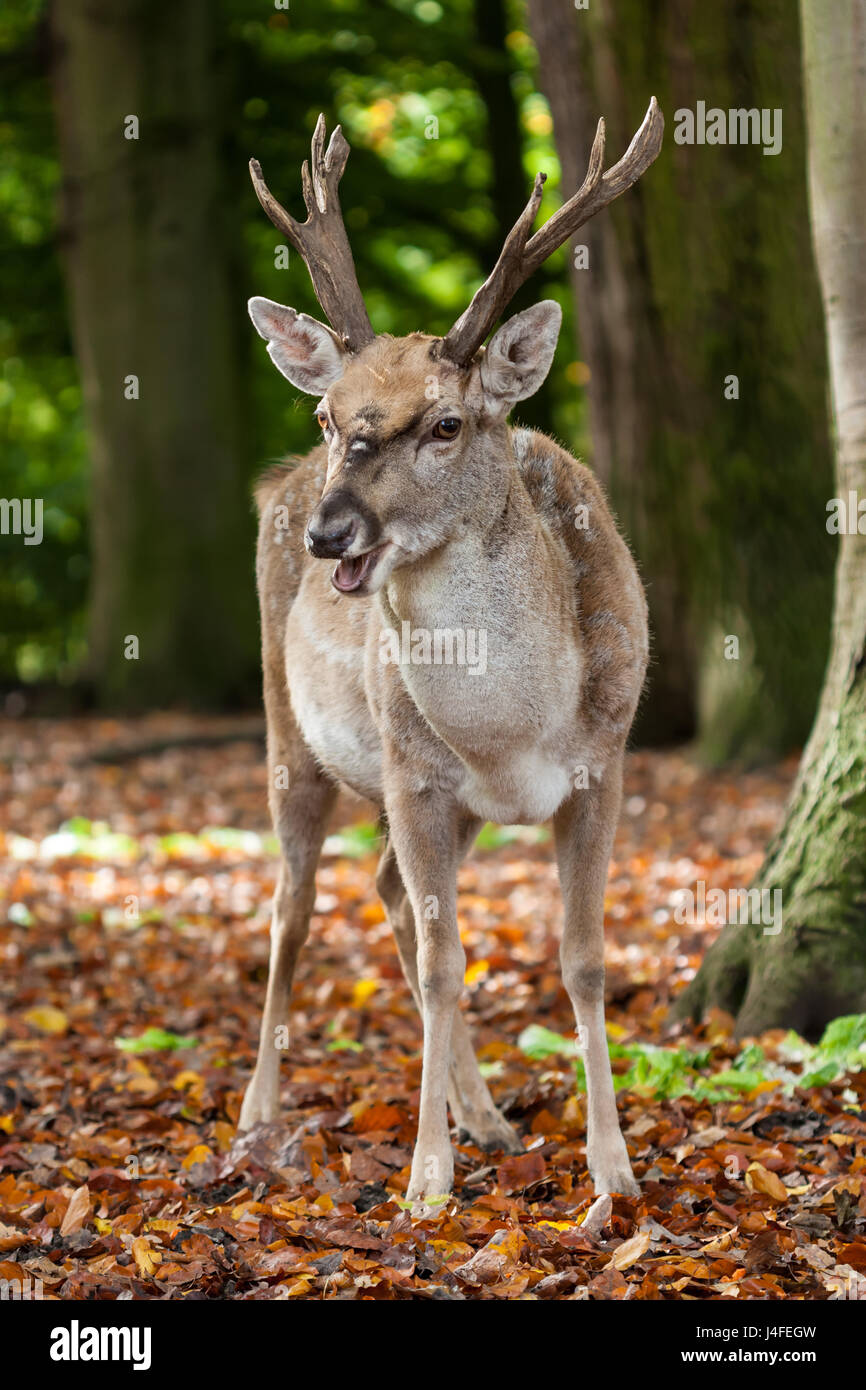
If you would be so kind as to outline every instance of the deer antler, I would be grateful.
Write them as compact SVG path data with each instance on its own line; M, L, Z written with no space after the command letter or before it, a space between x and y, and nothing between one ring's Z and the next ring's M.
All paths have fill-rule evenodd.
M583 185L533 236L529 236L541 199L546 175L538 172L528 203L506 239L496 265L467 308L442 341L440 354L458 365L467 366L516 291L542 263L582 225L635 183L659 154L665 121L653 95L643 122L624 155L611 169L603 173L605 134L604 119L599 120Z
M252 182L261 206L275 226L284 233L305 261L319 302L331 325L342 338L347 351L357 352L375 337L363 300L339 203L338 186L351 150L339 125L334 128L326 152L324 147L326 130L324 114L320 114L312 139L311 166L305 161L302 168L302 191L308 215L304 224L298 223L273 196L265 183L259 162L252 158L249 165Z

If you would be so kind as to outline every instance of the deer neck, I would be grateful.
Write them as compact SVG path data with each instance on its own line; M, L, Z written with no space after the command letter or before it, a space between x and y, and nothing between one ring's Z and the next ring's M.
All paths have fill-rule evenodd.
M446 666L416 673L417 681L412 681L413 667L423 664L424 643L447 631L467 649L485 647L490 671L518 666L530 671L540 649L567 648L574 640L568 573L561 550L533 506L512 456L501 486L491 496L480 498L471 512L461 513L461 524L446 543L413 563L396 569L378 595L381 616L385 625L398 636L406 678L432 693L439 678L447 685L455 674ZM405 665L406 643L418 642L408 670Z
M575 695L580 683L582 663L570 572L560 543L539 517L515 467L497 516L489 515L489 526L465 527L435 553L395 571L378 595L383 624L379 660L399 663L402 681L425 721L464 766L457 793L474 814L497 821L537 822L552 814L567 793L567 775L561 765L569 744L568 721L573 724Z

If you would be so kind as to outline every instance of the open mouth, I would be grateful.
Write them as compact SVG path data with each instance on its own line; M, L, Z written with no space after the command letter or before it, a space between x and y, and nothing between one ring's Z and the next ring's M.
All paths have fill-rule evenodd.
M332 583L339 592L348 593L359 590L370 577L380 557L388 547L388 542L358 556L341 558L332 573Z

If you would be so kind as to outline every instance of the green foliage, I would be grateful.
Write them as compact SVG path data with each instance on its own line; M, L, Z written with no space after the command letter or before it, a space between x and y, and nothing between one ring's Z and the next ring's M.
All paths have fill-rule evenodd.
M116 1048L129 1053L139 1054L165 1050L176 1050L193 1048L198 1045L198 1039L177 1035L158 1027L152 1027L136 1038L114 1038Z
M843 1074L861 1071L866 1067L866 1014L840 1016L828 1025L819 1043L812 1047L791 1031L783 1042L783 1050L795 1061L801 1061L804 1071L801 1083L805 1087L825 1084Z
M275 372L243 311L244 299L256 292L320 316L305 270L293 251L288 269L275 268L277 236L251 192L246 162L258 156L273 189L296 215L301 214L300 173L317 113L342 123L353 149L341 196L361 281L375 328L392 333L446 330L489 270L490 253L503 231L492 199L488 117L477 83L478 66L492 59L478 48L472 0L382 0L359 5L353 0L293 0L290 11L269 9L257 0L218 0L212 15L215 69L222 97L219 139L224 176L224 210L236 277L237 322L254 431L250 456L237 464L251 479L266 459L307 451L317 440L307 403ZM89 572L88 449L73 347L69 335L58 241L59 157L51 100L45 0L7 0L0 23L0 496L43 498L46 534L41 546L23 547L22 537L0 537L0 682L73 680L86 654L86 601ZM535 56L520 7L514 6L505 56L524 146L513 154L516 197L524 197L536 167L550 172L542 216L556 207L558 174L549 116L533 77ZM583 422L582 403L564 375L573 351L566 330L551 386L556 416L540 422L574 439ZM562 252L537 293L554 293L570 315Z
M494 850L504 846L516 843L543 843L551 839L549 829L543 826L533 827L510 825L497 825L487 822L482 828L475 842L475 847L484 850Z
M361 822L334 833L326 839L324 848L326 853L357 859L379 852L383 845L383 836L380 826L375 822Z
M80 390L66 321L63 285L56 245L59 172L40 26L46 9L40 0L11 0L0 12L0 497L43 499L43 544L25 547L22 536L0 535L0 676L27 681L72 677L85 651L83 610L89 565L86 507L87 461Z
M626 1068L614 1068L614 1089L629 1090L659 1099L673 1099L686 1094L712 1103L733 1100L767 1082L777 1083L788 1095L797 1087L821 1086L863 1070L866 1060L866 1015L850 1015L830 1022L819 1043L812 1046L791 1031L778 1051L785 1060L803 1067L800 1073L767 1058L764 1048L756 1043L743 1047L731 1065L712 1071L712 1049L698 1050L638 1043L622 1044L608 1041L608 1050L612 1062L627 1060ZM556 1055L574 1058L578 1088L586 1089L585 1069L575 1041L538 1025L529 1025L518 1038L521 1050L535 1061Z
M146 854L149 847L142 839L123 833L111 832L107 823L82 817L74 817L62 823L56 832L38 841L21 836L10 836L10 854L17 860L78 857L115 863L134 862ZM200 832L176 831L157 837L156 849L169 859L200 860L233 851L241 858L256 859L281 853L277 836L231 827L205 827ZM324 854L358 860L381 853L385 840L381 825L373 820L347 826L329 835L324 844ZM487 822L476 839L476 849L495 850L509 844L539 844L551 839L547 827L499 826Z

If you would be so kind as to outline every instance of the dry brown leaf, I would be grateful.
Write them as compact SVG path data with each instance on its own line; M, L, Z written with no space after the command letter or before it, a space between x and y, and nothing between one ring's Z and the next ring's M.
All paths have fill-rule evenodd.
M723 1232L722 1232L700 1248L699 1254L710 1254L723 1253L730 1250L737 1234L737 1227Z
M91 1198L88 1186L84 1184L74 1191L67 1207L60 1229L61 1238L72 1234L82 1229L91 1211Z
M776 1174L772 1172L759 1163L755 1162L749 1165L746 1174L746 1184L750 1189L767 1195L774 1201L782 1203L789 1200L790 1194L788 1190Z
M622 1243L616 1250L605 1268L614 1268L620 1270L627 1269L637 1262L647 1251L651 1243L652 1238L649 1231L640 1231Z
M472 1284L485 1284L497 1282L509 1275L519 1255L522 1239L519 1229L509 1229L505 1228L496 1232L487 1243L469 1260L455 1268L454 1272L465 1282Z

